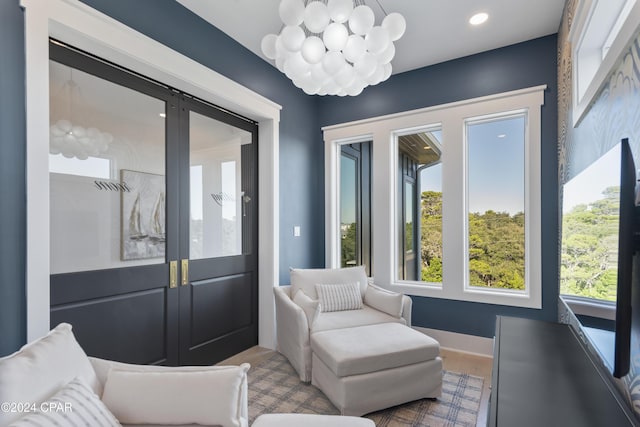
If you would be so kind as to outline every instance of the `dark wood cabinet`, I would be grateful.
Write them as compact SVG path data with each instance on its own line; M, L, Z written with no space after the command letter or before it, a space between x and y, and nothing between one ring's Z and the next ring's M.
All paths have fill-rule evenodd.
M492 427L526 427L577 426L582 427L595 426L602 427L639 425L624 398L607 375L609 375L588 352L570 325L517 318L499 316L497 320L494 347L494 360L488 425Z

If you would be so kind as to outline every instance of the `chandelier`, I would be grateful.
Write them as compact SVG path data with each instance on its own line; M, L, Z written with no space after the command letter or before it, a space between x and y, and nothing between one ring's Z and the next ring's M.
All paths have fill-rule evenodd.
M283 24L280 34L268 34L262 39L261 48L266 57L275 61L276 67L308 95L321 95L358 96L368 85L375 85L388 79L392 72L391 61L395 54L394 42L401 38L406 28L405 18L399 13L387 14L381 6L385 16L380 25L376 27L374 12L361 0L281 0L279 7L279 14Z
M94 157L106 151L113 140L113 136L109 133L103 132L93 127L87 128L73 124L68 120L63 119L58 121L50 127L50 154L61 154L65 157L70 158L76 157L80 160L85 160L90 156Z
M50 126L50 153L55 155L60 154L67 158L71 158L75 157L81 160L85 160L90 156L94 157L106 151L113 140L113 136L109 133L101 131L93 127L88 128L74 124L69 120L65 119L61 119ZM69 119L73 119L74 113L73 109L74 105L74 98L81 98L81 93L79 88L73 79L72 69L70 68L70 78L62 85L61 94L62 98L68 98L69 103L68 110L68 115Z

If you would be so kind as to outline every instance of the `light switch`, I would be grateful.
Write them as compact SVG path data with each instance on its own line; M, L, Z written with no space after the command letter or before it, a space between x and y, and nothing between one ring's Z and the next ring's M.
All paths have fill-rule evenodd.
M294 226L294 231L293 229L294 237L300 237L301 233L301 227L299 226Z

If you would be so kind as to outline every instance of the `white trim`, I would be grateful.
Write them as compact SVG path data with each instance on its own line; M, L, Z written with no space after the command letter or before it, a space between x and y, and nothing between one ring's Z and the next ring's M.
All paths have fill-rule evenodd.
M340 173L340 161L341 145L359 143L373 140L373 135L369 134L358 135L337 141L334 145L325 145L325 170L332 170L329 174L325 173L325 188L332 188L331 194L339 194L341 178ZM326 233L331 233L331 229L336 234L330 239L326 239L327 244L325 248L325 261L327 265L335 266L339 266L341 263L340 237L341 239L340 220L340 200L338 199L333 205L334 209L331 211L326 210L325 221ZM327 192L325 192L325 206L328 200L326 200Z
M48 149L49 107L48 97L49 65L48 40L50 36L208 101L255 120L259 122L259 157L258 161L260 210L259 221L259 267L258 272L259 294L259 346L275 349L275 313L272 288L279 283L279 132L280 106L252 91L179 53L76 0L20 0L25 13L27 171L27 338L30 342L49 331L49 196Z
M447 331L418 327L412 327L416 330L433 338L440 343L441 348L483 357L493 357L493 350L494 340L491 338L481 337Z
M540 309L542 305L541 264L541 192L540 185L541 107L544 103L545 85L379 117L324 127L325 155L325 172L326 256L328 267L338 267L339 234L334 232L339 226L339 188L335 178L338 173L338 145L346 141L361 140L366 137L373 139L372 150L372 221L373 239L378 243L372 247L373 266L377 284L406 294ZM464 120L468 118L506 113L514 111L527 111L527 160L530 167L526 170L528 231L527 250L527 293L499 292L481 289L465 290L465 270L461 263L449 260L463 259L466 253L465 238L466 209L464 197L443 197L443 204L443 275L443 286L398 281L396 271L397 235L396 225L397 187L397 159L396 138L407 130L435 126L442 127L444 148L442 156L443 194L466 194L464 174L460 174L460 166L465 164L466 154L464 147Z
M562 299L573 312L575 315L582 315L616 321L616 307L614 302L601 301L590 298L576 297L569 295L561 295Z
M322 132L332 131L344 128L349 128L359 125L376 124L382 121L400 119L406 117L411 117L425 113L460 107L471 104L475 104L482 102L496 100L534 93L546 90L547 85L541 85L532 87L475 98L448 103L412 110L369 118L321 127ZM415 129L420 129L426 127L424 125L417 125L413 128L406 127L408 131ZM348 141L350 137L345 137L344 140ZM362 133L367 135L367 132Z
M603 59L600 49L591 49L594 55L581 57L584 42L591 25L597 25L598 21L594 16L594 12L599 2L607 2L611 0L584 0L579 2L568 38L572 48L572 80L573 126L576 127L585 115L602 88L620 58L638 32L640 19L640 1L635 1L619 31L615 37L611 46ZM602 40L604 44L609 35ZM585 79L589 83L584 83Z

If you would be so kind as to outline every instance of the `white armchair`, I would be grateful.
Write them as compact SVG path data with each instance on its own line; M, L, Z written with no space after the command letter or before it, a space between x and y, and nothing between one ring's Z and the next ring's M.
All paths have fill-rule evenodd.
M398 294L389 292L368 282L364 266L340 269L291 269L291 286L274 287L276 311L277 337L277 350L287 358L298 373L302 381L307 382L311 381L311 357L310 335L315 332L384 323L400 323L411 327L412 299L403 294L399 302L397 298ZM297 292L301 291L312 300L317 300L315 284L339 284L359 282L364 303L362 310L355 310L310 314L305 313L305 309L294 301Z

